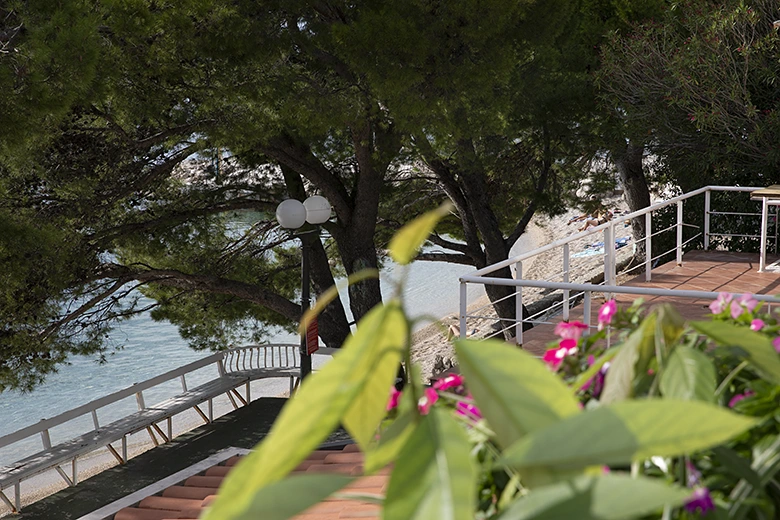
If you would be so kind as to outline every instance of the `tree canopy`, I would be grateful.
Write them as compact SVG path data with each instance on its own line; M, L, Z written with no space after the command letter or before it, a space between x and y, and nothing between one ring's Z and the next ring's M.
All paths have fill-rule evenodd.
M105 0L101 2L15 2L0 11L0 123L0 178L0 210L7 233L0 234L0 252L6 282L0 288L0 332L3 342L0 388L32 386L73 353L103 353L111 324L140 310L138 291L153 299L152 317L172 321L195 348L222 348L247 339L261 340L266 324L292 325L301 317L297 299L299 250L296 237L279 231L270 216L281 199L321 193L332 202L336 219L325 224L328 240L312 244L312 278L317 294L333 284L332 264L342 274L379 266L387 236L414 215L448 197L455 203L455 215L443 222L432 242L455 251L423 258L484 266L504 259L537 211L556 211L565 207L588 151L582 146L597 116L593 74L598 65L598 44L605 30L640 9L633 2L492 0L476 7L472 2L343 2L186 0L175 4ZM339 346L350 331L345 310L336 299L320 317L320 334L328 346ZM375 278L349 287L349 308L357 320L383 298ZM514 314L514 301L505 298L496 308L503 318ZM490 299L502 300L507 290L491 287ZM238 229L230 220L239 211L245 223Z

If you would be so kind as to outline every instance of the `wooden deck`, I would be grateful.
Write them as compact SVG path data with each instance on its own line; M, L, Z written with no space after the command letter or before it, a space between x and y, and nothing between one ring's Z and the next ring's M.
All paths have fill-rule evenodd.
M652 270L652 281L646 283L644 273L623 284L629 286L658 288L662 289L761 294L780 294L780 272L758 272L759 259L758 254L717 251L694 251L684 254L683 265L679 266L673 261ZM672 303L681 315L688 319L699 319L709 312L708 306L712 299L696 300L659 296L645 298L646 305L665 303ZM556 340L553 332L555 323L561 320L560 316L553 319L554 324L540 324L524 333L523 349L540 356L546 349L548 343ZM591 313L593 323L595 323L598 310L603 302L603 296L594 294ZM615 296L619 306L628 306L635 300L635 296L622 294ZM584 308L580 305L570 310L570 320L581 320ZM770 264L778 258L768 258Z

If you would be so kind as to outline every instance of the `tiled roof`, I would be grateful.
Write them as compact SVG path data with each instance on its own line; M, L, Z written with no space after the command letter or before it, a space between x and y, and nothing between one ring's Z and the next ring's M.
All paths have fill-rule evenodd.
M178 484L167 488L158 495L146 497L133 507L127 507L115 513L114 520L196 520L215 497L222 481L240 459L238 455L221 464L212 467L198 475L193 476ZM350 443L339 450L316 450L292 473L335 473L358 476L363 472L363 454L358 451L356 445ZM329 498L293 518L297 520L379 519L381 515L379 506L372 504L334 498ZM389 469L374 475L360 477L349 485L346 490L358 491L362 494L384 495L389 477Z

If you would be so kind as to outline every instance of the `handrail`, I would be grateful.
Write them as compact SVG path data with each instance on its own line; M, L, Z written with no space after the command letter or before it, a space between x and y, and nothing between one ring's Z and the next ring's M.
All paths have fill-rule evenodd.
M81 416L85 415L160 384L216 363L221 363L234 352L238 352L250 349L278 347L292 347L299 348L299 345L283 344L270 344L266 345L254 345L217 352L206 357L183 366L156 376L94 400L59 414L0 437L0 448L5 447ZM296 368L295 357L293 357L293 363L287 368Z
M40 434L44 449L3 468L3 485L14 484L15 500L11 501L0 486L0 500L16 512L21 508L21 482L41 472L55 469L70 487L78 484L77 458L104 445L121 464L128 460L127 435L146 429L155 445L159 444L155 431L165 443L173 438L172 417L192 407L207 424L213 420L213 398L224 392L234 408L238 408L237 400L246 405L251 401L250 384L253 380L271 377L290 377L290 392L294 387L295 369L300 367L299 344L270 344L239 347L215 353L199 360L151 378L11 433L0 437L0 449ZM49 429L91 413L95 428L86 434L52 448ZM97 410L134 395L136 396L139 412L125 416L122 420L101 426L97 414ZM180 377L183 392L154 406L151 414L144 403L143 391ZM192 390L188 390L185 375L213 364L217 366L217 374L213 380ZM61 467L64 457L72 462L72 475L68 475ZM120 438L122 442L121 454L110 444ZM208 402L208 410L205 414L198 406L204 402ZM161 421L167 421L167 434L159 427ZM245 398L235 388L245 385ZM270 350L270 364L267 354Z
M141 391L151 388L167 381L222 360L224 356L224 352L218 352L207 357L133 385L74 408L50 418L44 419L36 423L0 437L0 448L4 447L51 428L69 421L75 418L123 399L134 395Z
M707 186L685 194L663 201L625 215L616 216L608 222L578 233L555 241L529 252L521 254L472 272L469 276L480 276L510 266L519 262L587 236L602 231L615 225L652 212L667 206L703 193L707 191L725 191L748 192L763 189L759 187Z
M505 298L515 297L515 318L503 317L498 320L502 322L503 330L515 329L515 341L521 345L523 341L522 327L524 310L522 302L523 288L563 290L562 307L563 319L568 320L572 291L581 291L587 301L592 292L619 293L642 295L706 298L718 294L713 292L656 290L633 287L620 288L617 284L617 248L615 244L617 227L643 215L647 234L641 239L647 251L644 265L638 264L634 269L644 267L646 281L651 281L653 266L652 247L653 237L661 233L676 233L675 246L660 256L676 252L676 262L681 265L685 246L703 235L704 249L708 249L711 236L735 236L725 233L713 233L710 229L710 216L721 213L710 209L712 192L753 192L761 187L723 186L711 185L664 200L625 215L614 216L609 221L572 235L559 239L528 252L515 256L460 277L460 312L459 323L462 337L469 328L468 318L490 319L485 316L473 316L468 311L466 299L467 285L471 283L514 287L516 291ZM570 277L572 256L570 252L570 245L575 242L598 234L603 235L603 254L601 260L603 266L604 284L596 286L591 284L571 283ZM562 250L563 271L551 278L563 277L561 281L543 280L531 280L523 278L523 261L554 250ZM704 228L684 221L683 201L704 194ZM662 230L653 230L652 225L653 212L676 204L676 222ZM502 278L489 276L494 272L512 266L516 268L516 278ZM702 230L692 238L685 239L683 229L693 227ZM596 268L599 258L594 256L592 261L578 263L577 269L585 268L588 264ZM760 300L778 302L780 298L761 296ZM586 302L585 317L589 318L590 311ZM762 216L762 213L751 213L746 215ZM506 322L512 323L509 327L503 327ZM745 236L759 238L758 234Z
M521 281L523 287L558 289L567 289L576 291L627 294L634 294L652 296L661 296L702 299L707 298L717 298L720 293L711 291L699 291L627 286L609 286L597 284L589 284L554 282L538 281L525 279ZM479 278L471 276L466 276L468 282L484 283L494 285L514 286L518 284L518 280L503 278ZM759 301L772 302L780 302L780 296L752 294L752 298Z

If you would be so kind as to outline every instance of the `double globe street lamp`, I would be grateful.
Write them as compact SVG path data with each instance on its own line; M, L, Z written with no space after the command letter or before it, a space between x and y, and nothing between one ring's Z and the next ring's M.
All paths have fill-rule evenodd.
M301 297L301 316L310 308L310 276L309 253L312 239L318 235L318 225L329 220L331 213L331 206L327 199L317 194L306 199L303 203L294 199L287 199L280 203L276 210L276 219L283 228L294 230L301 228L306 222L313 225L314 229L297 233L302 243L302 274ZM300 350L301 364L301 380L311 373L312 367L311 355L307 345L306 331L302 331L301 336Z

